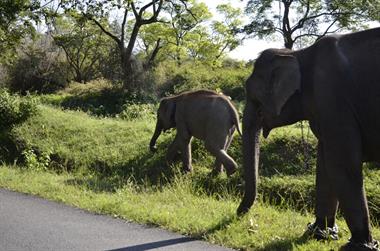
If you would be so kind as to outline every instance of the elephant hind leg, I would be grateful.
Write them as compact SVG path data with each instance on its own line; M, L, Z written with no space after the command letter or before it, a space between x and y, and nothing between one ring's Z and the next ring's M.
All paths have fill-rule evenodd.
M212 175L216 175L222 172L223 172L223 166L222 162L217 159L216 159L214 164L214 168L212 172L211 173Z
M222 163L226 170L228 176L232 175L236 170L237 169L237 165L235 161L228 155L224 149L224 147L220 147L216 146L213 144L208 144L206 141L206 149L212 154L216 157L216 163Z
M230 146L231 143L233 139L233 135L235 130L235 126L233 126L229 131L227 137L224 141L222 149L226 152ZM223 170L223 163L220 158L216 158L214 166L214 171L213 169L212 174L217 174L222 172ZM217 155L213 153L212 153L210 149L208 149L213 147L211 145L209 148L205 147L215 156ZM227 156L232 159L228 154ZM235 170L236 168L236 162L235 164ZM235 172L234 170L232 173ZM218 148L217 146L216 148Z

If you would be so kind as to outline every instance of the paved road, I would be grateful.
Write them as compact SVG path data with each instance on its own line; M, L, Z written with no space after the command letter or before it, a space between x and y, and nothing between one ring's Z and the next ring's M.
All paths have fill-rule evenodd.
M208 251L225 250L229 250L224 248L216 246L197 240L159 229L127 222L107 216L97 215L78 209L42 199L37 197L31 196L0 189L0 250L12 251L37 250L99 250L122 251L161 250L204 250Z

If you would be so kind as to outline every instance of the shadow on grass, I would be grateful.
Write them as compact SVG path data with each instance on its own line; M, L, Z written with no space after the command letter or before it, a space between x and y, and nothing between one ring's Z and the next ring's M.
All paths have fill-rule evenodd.
M108 163L100 161L95 161L88 170L90 174L72 179L66 181L66 184L83 186L95 192L114 192L127 184L132 184L140 188L159 188L173 181L176 175L180 174L180 169L176 166L170 166L165 162L164 153L162 151L155 154L146 151L141 153L140 155L119 165L109 165Z
M310 239L310 237L306 235L301 235L303 236L292 238L275 240L266 245L265 247L257 249L259 251L282 251L293 250L294 246L295 245L299 245L307 243Z
M129 183L133 185L137 188L159 189L169 184L171 184L179 177L186 175L183 171L179 155L174 164L168 165L165 159L166 151L173 137L169 137L160 142L158 147L158 151L154 154L148 151L141 151L140 155L134 157L119 164L113 164L105 161L95 160L88 168L88 174L66 181L67 184L84 186L89 189L96 192L114 192ZM238 172L231 177L227 178L225 174L214 176L210 174L214 159L198 156L200 159L194 158L196 165L191 176L191 186L194 191L205 193L209 195L221 196L235 194L240 194L241 175ZM195 153L201 146L195 144ZM206 166L210 168L202 167Z
M66 109L75 110L80 110L88 113L93 115L102 116L114 116L121 113L125 108L126 104L131 103L150 103L155 102L155 98L153 96L146 93L138 92L130 93L119 87L116 86L111 88L96 89L92 90L91 89L83 90L78 93L69 95L63 95L59 97L52 98L48 96L43 98L45 103L61 107Z

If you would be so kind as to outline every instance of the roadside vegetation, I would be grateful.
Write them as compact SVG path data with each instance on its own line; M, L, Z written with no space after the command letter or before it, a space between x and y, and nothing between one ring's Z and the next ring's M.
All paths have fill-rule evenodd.
M12 156L7 155L8 162L4 162L0 168L0 187L37 195L95 212L162 227L224 246L242 249L265 250L327 250L336 249L348 240L349 232L343 220L339 220L341 240L334 242L317 242L304 235L307 223L313 221L315 150L316 141L305 126L297 125L274 130L268 139L262 139L262 144L259 191L259 202L251 209L249 214L241 218L236 217L236 209L241 196L242 184L240 170L229 179L224 173L214 178L210 174L214 158L207 153L200 141L193 141L193 153L194 170L193 174L183 174L180 163L169 166L164 161L165 152L175 132L170 132L162 136L158 143L158 153L152 154L147 146L154 129L156 103L126 104L119 113L99 115L92 110L97 108L94 101L91 110L84 106L87 96L104 98L101 93L112 93L112 88L100 80L84 87L75 83L58 93L34 97L37 103L36 113L3 137L7 138L4 149L12 149ZM380 171L371 166L366 166L366 188L375 227L375 237L380 235L376 225L379 218L380 199L376 192L379 185ZM231 154L241 166L241 139L237 134L230 149ZM67 97L78 98L81 103L67 107L61 104ZM113 106L103 102L104 107Z

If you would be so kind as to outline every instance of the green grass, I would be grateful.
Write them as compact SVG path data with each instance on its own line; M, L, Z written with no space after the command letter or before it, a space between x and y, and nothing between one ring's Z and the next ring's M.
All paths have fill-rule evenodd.
M340 222L342 237L338 242L319 243L302 236L307 223L313 221L314 185L315 153L310 154L309 167L304 165L304 144L311 153L315 147L315 138L308 136L305 142L300 141L302 130L297 126L288 127L274 130L268 139L262 139L262 143L259 190L259 203L255 205L248 215L240 219L235 217L235 211L241 196L241 178L240 170L229 179L223 174L216 177L209 176L214 159L205 150L201 141L193 140L193 156L194 172L190 175L181 174L180 164L168 166L163 159L168 145L173 137L173 133L163 134L158 141L159 151L155 154L149 153L148 144L154 128L154 116L150 114L126 121L121 119L93 117L84 112L67 110L40 104L38 114L13 130L12 135L4 140L17 160L17 166L4 164L0 169L0 187L38 195L50 199L59 201L95 212L113 215L139 222L152 224L193 236L218 244L236 248L260 250L327 250L336 249L350 237L344 222ZM380 197L377 192L380 182L380 172L370 166L365 168L367 194L371 212L375 223L380 217ZM241 140L237 135L229 151L239 164L241 163ZM374 236L379 236L377 227Z
M339 220L341 237L339 241L323 242L318 242L303 235L307 223L313 220L313 216L307 213L301 213L286 209L279 209L262 202L255 205L247 215L241 218L235 217L235 212L238 202L232 198L219 199L205 194L193 193L191 176L176 176L171 184L159 189L137 187L131 182L126 181L124 185L113 192L93 191L90 184L79 182L77 175L66 173L58 174L50 172L40 172L3 165L0 169L0 186L6 188L21 192L37 195L48 199L57 201L98 213L107 214L133 221L154 225L188 235L204 239L212 243L234 248L253 250L336 250L348 240L349 234L345 223ZM380 229L374 228L374 235L376 239L380 237Z

